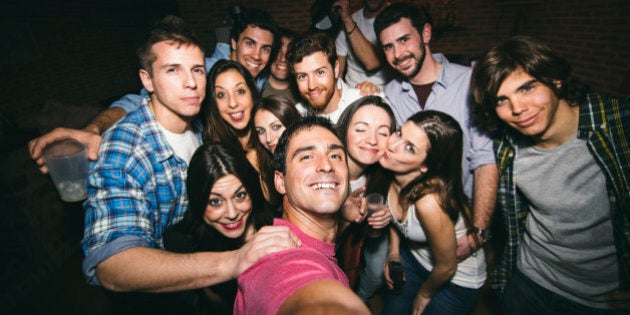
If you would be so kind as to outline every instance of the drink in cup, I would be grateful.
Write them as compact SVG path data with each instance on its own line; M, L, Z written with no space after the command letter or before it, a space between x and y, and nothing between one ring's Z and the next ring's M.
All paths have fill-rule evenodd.
M73 140L64 140L48 145L45 149L43 155L44 159L54 183L59 193L62 200L69 202L76 202L87 198L86 183L89 167L89 163L87 157L87 148L82 144Z

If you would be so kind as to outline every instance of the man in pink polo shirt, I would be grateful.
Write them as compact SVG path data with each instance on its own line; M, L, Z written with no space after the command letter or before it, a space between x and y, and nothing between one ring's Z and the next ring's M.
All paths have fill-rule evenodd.
M238 279L239 286L234 309L234 314L287 314L321 312L340 314L369 314L368 309L358 297L349 289L347 277L338 266L334 254L334 243L338 226L338 211L344 202L348 192L348 172L345 149L327 118L308 116L298 121L286 130L280 139L274 155L275 177L275 187L283 196L283 219L275 219L274 225L287 226L302 240L302 247L295 250L288 250L269 255L243 272Z

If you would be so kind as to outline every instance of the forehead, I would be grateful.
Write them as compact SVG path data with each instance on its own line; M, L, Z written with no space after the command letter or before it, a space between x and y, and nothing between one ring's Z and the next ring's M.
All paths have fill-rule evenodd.
M391 119L387 112L383 108L373 105L365 105L356 110L356 111L352 117L351 122L354 123L358 122L381 123L385 122L390 126L392 122Z
M268 121L273 121L277 120L277 118L273 113L266 109L258 109L255 115L255 119L256 123L264 123Z
M391 25L386 28L381 32L380 37L381 41L385 42L389 42L407 34L419 36L419 33L413 25L410 19L403 17L397 22Z
M317 149L327 150L328 146L334 144L341 146L341 142L335 134L326 128L319 126L314 126L302 129L293 134L289 140L287 157L290 157L298 149L302 147L313 146Z
M240 83L244 83L245 81L244 77L238 71L234 69L230 69L217 75L215 83L216 87L221 87L226 88L234 86Z
M223 195L227 193L232 193L242 185L241 181L233 174L228 174L221 177L216 181L211 190L212 193L218 193Z
M295 63L293 67L295 72L300 72L306 73L314 71L323 67L332 67L329 62L327 57L325 53L321 51L318 51L303 57L302 61Z
M151 49L153 54L157 57L153 64L158 63L198 64L204 64L205 62L202 51L198 46L190 44L182 44L171 41L163 41L153 44Z
M252 25L248 25L239 36L239 42L246 38L252 39L258 43L262 45L272 45L273 43L274 36L272 32L268 30L260 28L260 27Z
M408 121L401 126L401 137L405 140L413 144L414 146L419 147L427 146L429 141L427 136L423 129L415 124L414 122Z
M282 37L281 40L282 47L285 48L289 45L292 40L290 38L286 37Z

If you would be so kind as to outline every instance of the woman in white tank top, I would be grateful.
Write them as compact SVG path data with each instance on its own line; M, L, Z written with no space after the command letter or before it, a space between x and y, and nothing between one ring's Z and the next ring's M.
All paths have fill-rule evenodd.
M402 260L406 281L400 294L386 292L383 310L384 314L465 314L472 310L486 277L484 258L482 252L463 261L458 264L456 260L456 237L466 233L470 225L470 209L461 183L462 130L456 121L448 115L440 112L428 110L419 112L408 119L398 132L390 136L387 149L380 163L388 172L385 176L387 187L387 203L392 215L388 256L384 265L385 277L389 287L393 288L393 282L389 275L388 261Z

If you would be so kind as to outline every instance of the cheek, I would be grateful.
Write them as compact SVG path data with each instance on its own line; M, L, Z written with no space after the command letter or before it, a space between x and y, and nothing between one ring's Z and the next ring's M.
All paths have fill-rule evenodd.
M281 128L273 132L276 139L280 138L285 129L286 128Z
M209 206L207 206L205 211L204 214L204 221L208 224L210 224L215 223L219 221L222 215L222 213L221 209L219 209Z
M248 196L244 201L236 203L237 210L242 213L248 214L251 212L252 208L252 203L250 198Z

